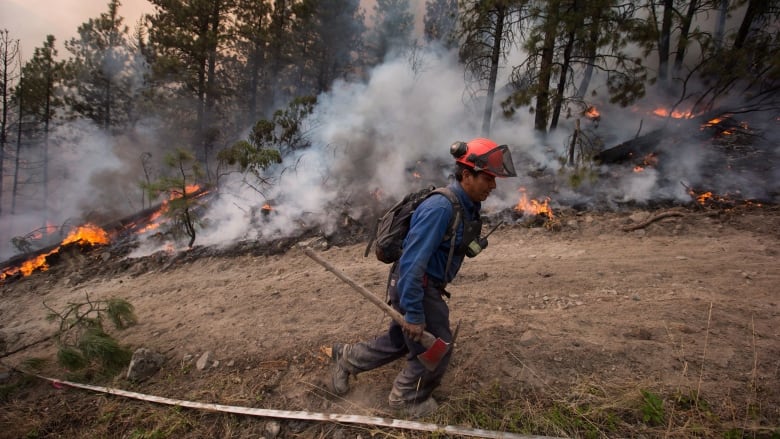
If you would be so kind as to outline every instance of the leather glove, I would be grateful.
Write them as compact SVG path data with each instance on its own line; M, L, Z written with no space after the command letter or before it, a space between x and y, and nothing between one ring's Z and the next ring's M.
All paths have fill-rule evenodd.
M422 337L425 325L423 324L415 324L404 321L402 328L403 333L409 338L415 342L419 342Z

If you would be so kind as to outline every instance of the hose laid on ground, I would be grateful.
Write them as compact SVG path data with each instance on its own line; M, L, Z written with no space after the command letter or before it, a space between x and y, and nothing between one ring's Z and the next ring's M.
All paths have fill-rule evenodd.
M496 431L420 422L389 418L343 414L280 410L235 406L179 400L100 386L64 381L32 374L39 378L50 382L56 386L66 386L162 404L176 406L220 412L272 418L333 422L366 425L409 430L435 432L439 434L448 434L484 438L509 439L556 439L547 436L525 435Z

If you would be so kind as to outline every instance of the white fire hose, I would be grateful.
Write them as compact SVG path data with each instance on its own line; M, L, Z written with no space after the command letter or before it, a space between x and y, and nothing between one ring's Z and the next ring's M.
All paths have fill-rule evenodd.
M225 405L212 403L194 402L132 392L114 388L77 383L31 374L39 378L50 382L57 387L65 386L161 404L219 412L272 418L357 424L409 430L434 432L440 434L448 434L484 438L509 439L557 439L548 436L526 435L496 431L420 422L389 418L356 415L302 411L279 410Z

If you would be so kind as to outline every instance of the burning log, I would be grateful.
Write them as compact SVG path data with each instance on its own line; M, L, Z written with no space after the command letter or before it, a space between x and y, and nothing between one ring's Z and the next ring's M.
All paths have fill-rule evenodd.
M35 271L45 271L49 269L50 265L58 260L63 249L70 249L77 247L81 250L94 246L108 244L110 240L107 233L101 228L90 224L75 228L60 244L44 251L39 251L18 263L13 265L7 264L0 273L0 280L9 280L32 274Z
M651 153L655 153L658 145L666 135L666 131L662 129L658 129L624 142L616 146L600 152L594 156L594 160L600 163L607 164L611 164L620 163L640 157L644 157Z
M662 153L660 146L665 138L678 134L683 138L687 139L692 137L702 139L708 139L713 137L726 136L736 133L749 134L746 123L736 121L728 112L720 111L710 111L705 114L695 115L689 112L675 111L671 113L663 109L657 109L652 113L658 116L670 118L676 121L674 125L668 124L664 127L626 141L616 146L602 151L594 156L595 161L604 164L614 164L621 163L652 154Z

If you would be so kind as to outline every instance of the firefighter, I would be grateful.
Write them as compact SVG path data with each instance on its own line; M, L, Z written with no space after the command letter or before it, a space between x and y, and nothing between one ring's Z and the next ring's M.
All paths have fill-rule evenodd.
M516 176L509 148L486 138L476 138L468 142L455 142L449 150L455 159L454 180L447 186L459 199L463 219L457 227L454 239L445 239L455 208L445 195L435 194L424 200L412 215L409 231L403 242L403 252L399 260L393 264L388 285L388 295L392 306L404 316L403 325L391 321L388 331L371 340L350 344L335 343L332 347L332 390L339 395L345 395L349 390L349 377L376 368L406 356L406 366L397 374L388 398L390 407L400 415L417 418L430 414L439 407L431 392L440 385L450 360L449 351L441 360L435 370L428 370L416 357L426 350L419 342L424 330L448 343L452 341L448 306L445 300L451 294L444 288L456 276L466 255L473 256L482 249L474 249L473 244L487 246L486 238L481 238L480 206L496 187L496 178L512 177Z

